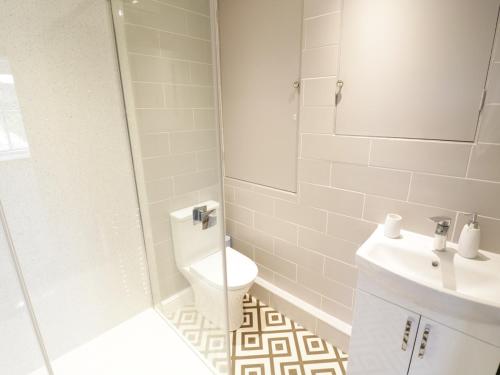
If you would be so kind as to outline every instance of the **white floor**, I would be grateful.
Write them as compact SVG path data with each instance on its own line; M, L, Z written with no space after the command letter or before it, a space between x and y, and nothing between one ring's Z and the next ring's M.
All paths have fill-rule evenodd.
M178 374L213 375L213 373L207 366L167 324L153 309L149 309L72 351L57 359L52 364L55 375L163 375ZM30 375L38 375L45 374L45 372L35 371Z

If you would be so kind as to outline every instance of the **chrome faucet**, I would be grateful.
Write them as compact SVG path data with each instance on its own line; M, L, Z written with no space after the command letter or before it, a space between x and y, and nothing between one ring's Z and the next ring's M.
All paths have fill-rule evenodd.
M205 230L215 225L217 221L216 213L216 209L208 210L206 205L204 206L193 207L193 225L198 223L202 223L202 230Z
M444 251L446 248L447 236L451 223L451 218L442 216L436 216L428 218L432 221L436 223L436 226L433 245L435 250L440 251Z

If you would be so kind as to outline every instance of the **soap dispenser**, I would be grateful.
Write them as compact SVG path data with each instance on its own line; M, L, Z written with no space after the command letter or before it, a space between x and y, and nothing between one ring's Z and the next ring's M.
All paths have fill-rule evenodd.
M469 223L465 224L461 232L458 244L458 253L462 256L466 258L473 258L477 257L480 244L480 231L479 224L477 219L478 217L477 212L471 215L472 217Z

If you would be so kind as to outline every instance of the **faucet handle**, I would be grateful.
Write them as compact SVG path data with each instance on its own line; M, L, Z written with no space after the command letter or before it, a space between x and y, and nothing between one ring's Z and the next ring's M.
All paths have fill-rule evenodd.
M436 216L432 217L429 217L429 221L430 220L436 223L437 225L436 224L435 234L439 235L443 235L446 236L448 232L449 228L451 224L451 218L444 216Z
M453 220L449 217L443 216L435 216L433 217L429 217L428 219L436 223L436 224L449 227L451 224L451 220Z

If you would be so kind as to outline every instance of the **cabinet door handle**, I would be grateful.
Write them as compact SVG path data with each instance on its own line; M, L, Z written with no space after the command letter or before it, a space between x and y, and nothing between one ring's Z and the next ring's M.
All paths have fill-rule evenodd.
M430 328L428 325L424 330L422 338L421 343L418 354L418 358L421 359L423 359L425 352L426 347L427 345L428 339L430 332Z
M401 347L402 350L405 351L407 350L410 333L413 322L411 319L407 319L403 336L403 341Z
M342 90L344 83L342 80L338 80L336 84L337 88L337 90L335 94L335 106L337 106L340 102L342 98Z

